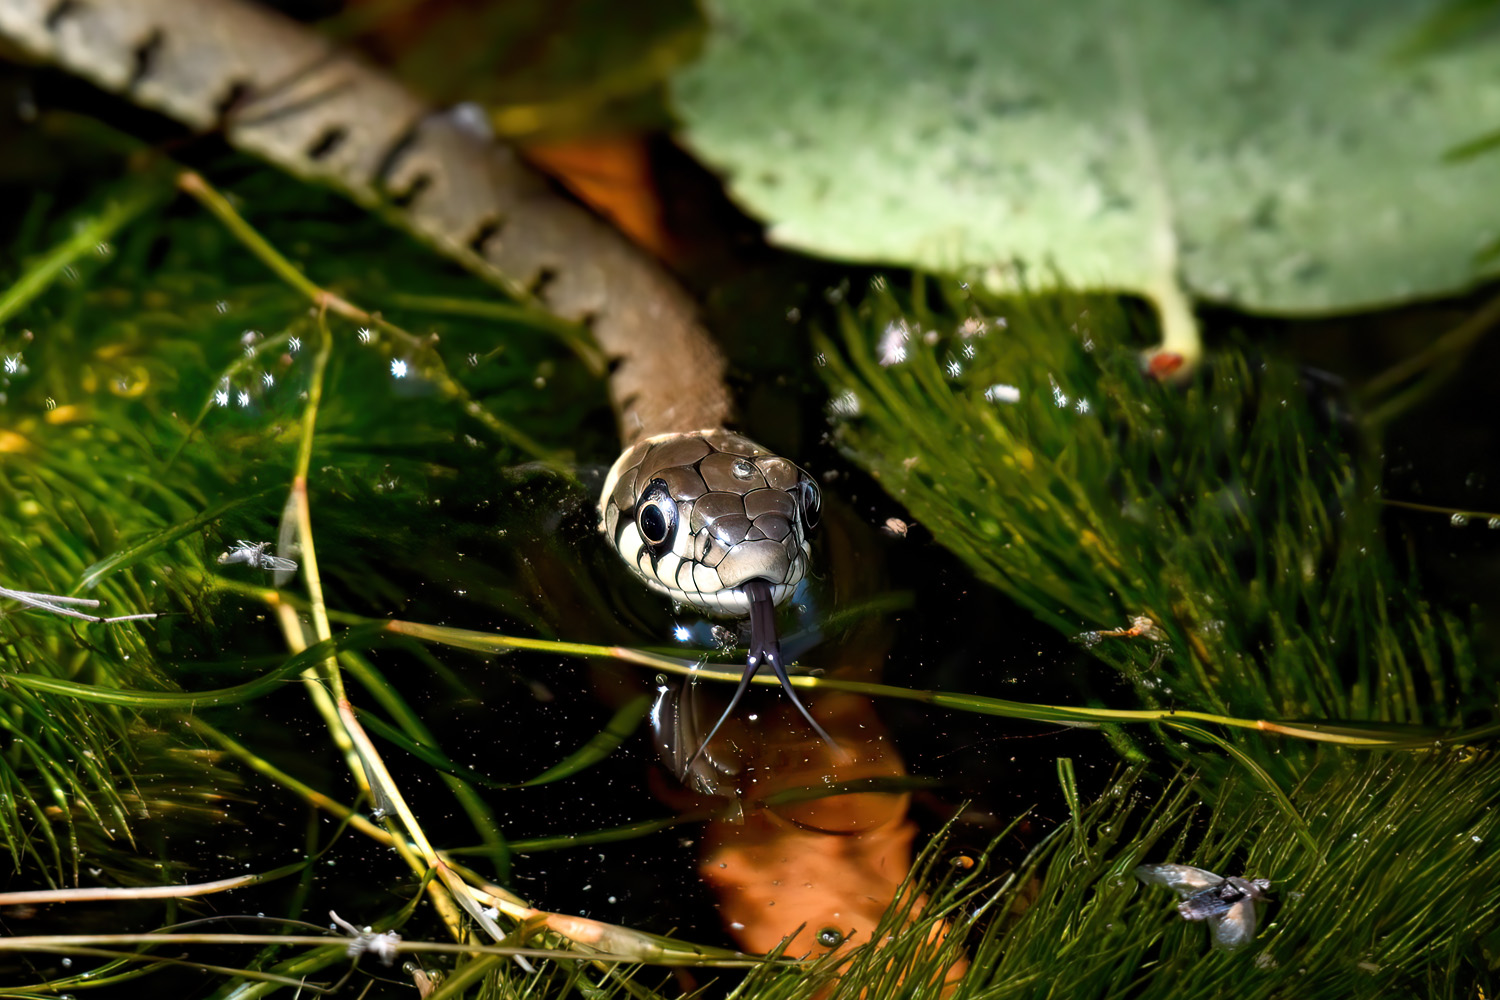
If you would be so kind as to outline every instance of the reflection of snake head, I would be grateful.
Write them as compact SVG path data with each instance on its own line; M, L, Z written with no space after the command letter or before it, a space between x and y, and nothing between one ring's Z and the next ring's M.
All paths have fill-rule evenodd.
M630 567L651 587L678 602L712 615L743 616L751 613L751 597L744 585L753 580L766 581L774 605L783 604L808 571L808 529L816 523L820 500L816 482L794 464L739 435L721 429L687 434L664 434L639 442L622 454L610 471L601 499L601 528Z

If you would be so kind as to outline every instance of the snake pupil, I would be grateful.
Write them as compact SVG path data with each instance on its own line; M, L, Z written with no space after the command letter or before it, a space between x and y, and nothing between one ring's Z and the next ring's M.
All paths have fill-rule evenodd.
M642 539L658 555L670 544L677 520L677 507L665 482L661 480L654 480L641 497L637 506L636 523Z
M642 511L640 519L640 527L643 537L649 542L654 544L664 540L666 532L666 519L658 504L653 504L645 507Z

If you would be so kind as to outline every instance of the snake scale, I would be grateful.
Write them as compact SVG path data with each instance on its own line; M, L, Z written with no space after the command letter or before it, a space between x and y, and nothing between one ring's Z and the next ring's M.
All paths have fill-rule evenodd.
M201 132L220 131L230 143L304 179L332 186L366 207L385 209L418 238L522 300L538 301L559 317L587 324L610 364L609 391L624 450L609 472L600 501L600 528L630 568L652 589L708 614L751 618L750 656L739 689L720 722L727 718L761 666L770 664L806 721L832 744L792 691L781 660L773 613L807 573L808 535L820 505L817 486L805 472L728 428L734 415L722 354L702 326L693 303L671 276L588 211L560 196L511 149L450 114L439 113L381 69L295 21L243 0L0 0L0 43L28 58L56 66Z

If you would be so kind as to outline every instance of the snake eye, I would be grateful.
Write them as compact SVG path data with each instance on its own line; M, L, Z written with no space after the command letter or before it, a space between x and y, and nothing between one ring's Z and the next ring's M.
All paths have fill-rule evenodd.
M804 474L799 480L797 487L798 498L804 523L809 528L816 528L820 522L821 492L815 481Z
M651 482L636 504L635 517L637 528L641 537L657 556L670 547L678 519L678 509L664 480L656 479Z

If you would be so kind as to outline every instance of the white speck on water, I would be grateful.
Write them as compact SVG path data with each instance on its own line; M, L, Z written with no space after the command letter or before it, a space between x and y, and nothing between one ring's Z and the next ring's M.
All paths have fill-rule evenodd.
M407 363L403 360L399 359L393 359L390 368L392 376L398 379L403 378L407 375L408 369Z
M1018 387L1012 385L997 383L986 389L984 393L984 398L991 402L1017 403L1021 397L1021 393Z
M832 398L828 404L828 411L830 416L841 418L852 418L861 414L862 408L858 397L853 390L845 390Z
M904 362L908 355L908 344L910 340L910 330L902 319L891 322L882 334L878 343L879 363L883 368Z
M240 390L237 395L237 402L240 408L249 408L251 401L248 391Z

